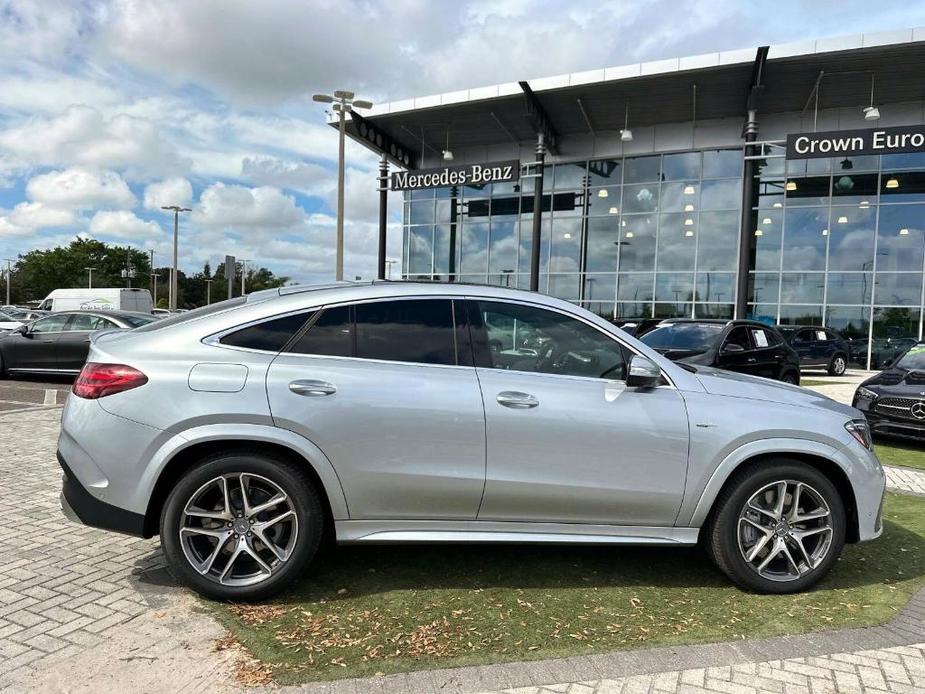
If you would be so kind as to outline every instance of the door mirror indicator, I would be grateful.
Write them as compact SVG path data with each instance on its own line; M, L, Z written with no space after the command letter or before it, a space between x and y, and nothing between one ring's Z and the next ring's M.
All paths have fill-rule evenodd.
M633 355L630 361L629 368L629 372L626 381L627 387L646 388L656 387L662 383L662 373L660 368L653 362L649 359L641 355Z
M723 353L740 353L746 351L742 345L735 343L726 343L723 347L721 351Z

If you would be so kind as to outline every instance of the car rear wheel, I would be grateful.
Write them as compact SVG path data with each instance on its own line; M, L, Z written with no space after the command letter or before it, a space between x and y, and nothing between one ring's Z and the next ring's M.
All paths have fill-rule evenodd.
M781 459L736 473L717 500L711 520L704 529L706 549L720 570L739 586L756 592L782 594L802 591L815 584L828 572L841 553L844 544L846 516L841 496L830 480L816 469L799 462Z
M171 568L184 583L206 597L227 600L260 600L275 594L298 578L317 552L323 532L324 516L319 496L310 477L298 465L257 452L230 451L210 456L181 478L169 495L162 512L160 527L162 545Z
M792 371L788 371L783 373L780 377L780 381L784 383L795 385L799 385L799 378L797 373Z
M845 373L847 366L847 359L844 355L838 354L833 357L828 369L828 374L832 376L841 376Z

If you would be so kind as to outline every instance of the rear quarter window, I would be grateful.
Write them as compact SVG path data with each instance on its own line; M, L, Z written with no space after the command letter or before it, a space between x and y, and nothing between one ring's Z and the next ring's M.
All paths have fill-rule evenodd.
M219 340L220 344L235 347L274 352L279 352L301 329L312 316L312 312L307 312L282 317L261 322L241 329L226 335Z

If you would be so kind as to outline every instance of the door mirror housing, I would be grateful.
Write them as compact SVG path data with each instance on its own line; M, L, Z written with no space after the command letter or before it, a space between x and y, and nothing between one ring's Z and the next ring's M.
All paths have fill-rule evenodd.
M740 353L746 351L744 347L739 344L735 343L726 343L722 348L721 352L726 354L731 353Z
M662 373L660 368L652 361L646 357L637 354L632 356L629 365L629 370L626 382L627 387L646 388L656 387L662 383Z
M31 337L31 332L30 327L27 323L17 328L16 331L25 337Z

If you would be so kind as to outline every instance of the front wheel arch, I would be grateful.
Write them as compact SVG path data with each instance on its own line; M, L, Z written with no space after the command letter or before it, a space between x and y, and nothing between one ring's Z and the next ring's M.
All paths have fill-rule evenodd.
M333 538L334 526L333 511L325 486L313 465L299 453L283 445L264 441L235 439L231 440L211 440L198 443L181 450L169 460L161 472L153 489L145 515L144 526L144 537L152 537L158 534L161 512L171 491L184 474L204 458L219 452L255 452L296 463L305 470L311 479L320 498L325 516L325 536L322 541L326 543Z
M823 457L811 454L787 451L779 453L762 453L743 460L730 471L711 503L711 508L701 528L709 527L715 514L717 501L735 481L737 474L751 467L759 467L765 462L783 457L809 465L828 478L835 486L845 508L846 516L845 543L855 543L859 541L859 522L857 512L857 505L853 489L849 480L843 469L837 463Z

